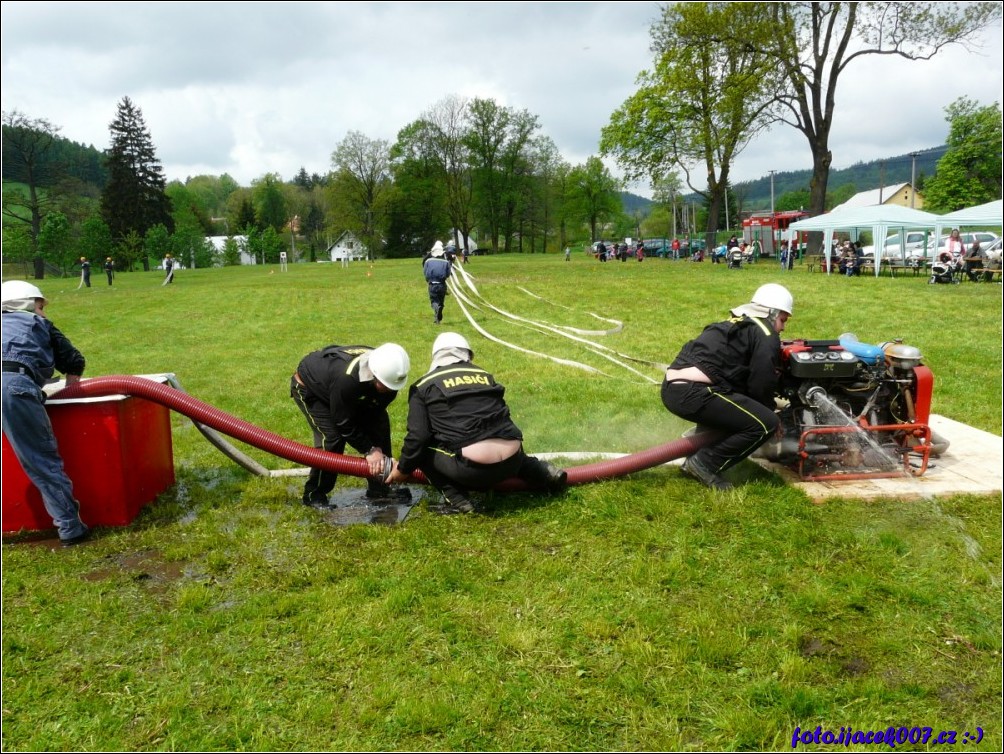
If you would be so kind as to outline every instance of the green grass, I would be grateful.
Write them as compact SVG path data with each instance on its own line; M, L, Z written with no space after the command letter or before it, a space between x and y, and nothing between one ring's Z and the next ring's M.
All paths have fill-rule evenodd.
M485 514L440 518L419 507L402 526L330 526L320 513L298 505L300 479L252 478L211 447L183 416L172 419L178 483L128 527L102 530L96 542L64 552L22 543L3 546L3 749L10 750L624 750L789 749L794 727L868 730L904 726L986 733L977 751L1001 748L1001 507L999 498L959 496L918 501L833 499L820 506L764 471L733 493L712 493L665 467L571 489L565 496L494 495ZM417 259L342 268L329 265L179 271L173 286L161 287L161 273L132 273L78 292L75 281L41 281L53 320L88 357L88 375L170 372L199 399L288 438L309 443L309 432L288 394L288 377L303 354L329 343L402 343L412 356L412 376L424 372L436 333ZM827 339L852 330L864 343L900 339L921 349L935 376L934 412L1000 435L1001 293L995 285L928 286L923 278L846 279L779 269L769 261L741 271L685 262L597 263L578 253L569 265L559 255L476 257L467 268L490 303L528 318L586 329L604 328L589 312L624 322L621 333L591 339L639 359L667 363L687 338L770 279L788 284L797 302L786 336ZM446 325L468 336L480 362L500 379L529 451L631 452L675 438L687 427L662 408L657 386L568 340L516 326L482 308L478 320L495 337L602 369L607 377L552 363L487 340L461 319L455 297L447 298ZM401 398L392 405L395 447L400 445L407 407ZM255 449L242 448L271 469L292 465ZM634 368L658 380L658 369L635 363Z

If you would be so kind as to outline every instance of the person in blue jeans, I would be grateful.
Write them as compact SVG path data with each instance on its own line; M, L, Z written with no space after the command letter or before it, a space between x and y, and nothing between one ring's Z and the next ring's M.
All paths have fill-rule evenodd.
M85 366L85 358L45 315L46 299L37 287L24 281L12 280L2 284L2 410L2 430L27 476L40 492L46 510L52 518L63 546L77 545L89 538L90 531L80 518L79 505L73 495L72 483L65 471L50 420L44 406L46 397L42 388L57 370L66 375L67 385L79 381Z

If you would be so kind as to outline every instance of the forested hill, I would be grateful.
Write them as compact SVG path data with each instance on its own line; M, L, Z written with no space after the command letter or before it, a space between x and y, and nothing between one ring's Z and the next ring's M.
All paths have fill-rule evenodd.
M914 159L909 153L869 162L861 162L844 169L831 169L827 186L828 193L849 184L859 192L911 182ZM771 198L771 180L768 174L758 180L736 184L735 189L744 191L744 206L751 210L769 209ZM808 190L812 173L811 169L787 172L776 172L773 179L775 199L786 193ZM924 179L933 176L938 162L947 149L945 145L916 152L916 181L921 190Z
M860 192L910 182L913 168L913 158L910 153L869 162L861 162L844 169L831 169L827 188L829 193L847 185L853 186L856 192ZM768 174L760 179L735 184L732 188L743 193L743 209L754 211L770 209L771 200L771 180ZM775 172L774 177L774 200L789 192L807 191L812 173L810 169L797 171ZM916 178L918 186L922 191L924 179L934 175L938 160L945 154L947 146L943 145L917 152L916 161ZM631 215L636 208L646 212L652 203L646 198L622 191L625 211ZM697 199L696 195L691 194L684 197L688 202Z
M37 185L47 188L67 178L74 178L84 183L91 184L102 190L107 182L107 173L103 161L103 153L94 147L80 144L56 135L50 148L41 154L36 169ZM8 137L9 126L3 125L2 176L3 181L22 182L26 179L21 173L22 160L15 158L11 153L14 140Z

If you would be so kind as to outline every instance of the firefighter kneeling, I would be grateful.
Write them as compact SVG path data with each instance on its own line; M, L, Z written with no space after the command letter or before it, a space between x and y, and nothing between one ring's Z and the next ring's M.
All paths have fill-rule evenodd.
M525 453L522 444L522 434L511 418L504 396L505 389L491 374L472 363L473 353L467 340L457 333L447 332L438 336L433 344L431 370L410 387L407 432L401 453L386 481L392 484L404 482L418 468L446 500L442 513L470 512L475 508L468 495L471 490L486 491L508 478L520 478L532 487L555 493L562 491L568 482L566 472Z

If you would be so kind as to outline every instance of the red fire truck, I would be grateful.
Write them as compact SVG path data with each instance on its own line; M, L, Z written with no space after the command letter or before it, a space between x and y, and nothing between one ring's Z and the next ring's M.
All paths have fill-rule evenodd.
M808 212L796 211L754 213L742 221L744 240L749 244L756 240L760 242L763 256L776 256L780 241L789 239L788 227L791 223L809 216ZM807 234L803 233L799 239L799 246L807 241Z

